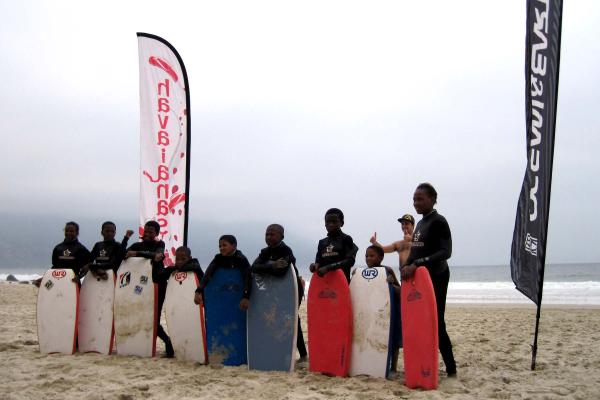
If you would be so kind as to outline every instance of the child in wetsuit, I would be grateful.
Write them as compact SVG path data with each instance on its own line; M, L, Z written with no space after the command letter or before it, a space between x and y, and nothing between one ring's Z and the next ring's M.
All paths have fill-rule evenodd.
M387 282L393 286L394 294L393 300L396 309L399 310L400 306L400 284L396 277L392 268L387 266L382 266L381 263L384 258L384 250L380 247L376 245L371 245L366 249L365 260L368 268L382 267L385 268L387 277ZM396 373L399 350L402 341L401 320L400 318L395 318L392 328L392 340L391 340L393 352L390 370Z
M284 237L284 228L278 224L272 224L267 227L265 235L265 241L268 246L262 249L259 255L251 266L251 272L261 274L265 273L276 276L283 276L291 265L294 269L296 273L298 284L298 308L300 306L304 292L304 282L298 272L296 265L296 260L291 248L286 245L283 241ZM307 353L300 322L300 318L298 315L297 346L300 357L300 361L306 360Z
M174 270L184 272L191 272L195 273L198 279L198 282L201 282L204 275L204 273L197 259L192 257L191 251L187 246L182 246L177 249L175 255L175 263Z
M106 280L108 276L106 270L112 269L115 275L125 255L127 244L129 239L133 234L133 230L128 230L120 243L115 241L116 226L112 221L107 221L102 224L101 230L101 234L104 240L96 243L91 252L89 268L94 276L101 279Z
M160 230L160 225L155 221L149 221L145 223L142 241L135 243L128 248L124 258L135 257L142 257L152 260L152 281L158 285L158 315L160 316L166 293L167 280L173 270L168 268L164 268L163 262L164 258L165 244L162 240L157 240ZM165 344L166 350L166 357L170 358L174 357L174 350L169 337L160 323L160 318L159 316L157 330L157 334Z
M319 241L315 262L311 264L309 268L311 272L316 272L320 277L324 276L327 272L338 269L342 269L348 282L350 281L350 269L355 263L355 259L358 248L353 242L353 238L341 231L341 228L344 224L344 215L340 209L332 208L327 211L325 215L325 225L327 232L327 237Z
M90 253L85 246L78 242L79 226L76 222L70 221L65 224L64 233L64 241L55 246L52 253L52 265L51 269L72 269L75 274L74 282L80 283L80 278L84 276L87 271L86 267L89 262L90 257ZM38 287L43 279L41 278L33 281L33 284Z
M247 310L250 304L249 300L250 296L251 284L250 264L247 259L237 247L237 239L232 235L224 235L219 238L219 252L213 259L209 265L199 286L196 290L194 301L197 304L203 304L204 289L211 279L217 268L238 269L240 272L244 286L242 299L240 301L239 306L241 310Z

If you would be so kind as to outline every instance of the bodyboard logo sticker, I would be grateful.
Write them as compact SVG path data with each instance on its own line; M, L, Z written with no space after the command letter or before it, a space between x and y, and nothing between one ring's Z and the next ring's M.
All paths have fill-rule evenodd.
M48 280L44 286L47 290L50 290L54 285L52 281L50 280Z
M362 270L362 276L364 279L371 280L377 277L378 275L378 270L375 268L366 268Z
M266 284L264 279L261 275L255 274L254 277L255 281L257 285L258 290L265 291L263 290L267 290Z
M131 278L131 272L128 271L120 275L119 280L119 287L122 288L127 286L128 285L129 285Z
M66 276L66 271L62 270L56 270L52 271L52 276L57 279L60 279Z
M319 298L324 298L333 299L337 298L337 293L329 288L327 288L319 292L318 297Z
M422 296L420 292L416 290L413 289L408 295L407 297L407 301L410 302L414 301L421 300Z
M140 278L140 284L146 285L148 282L148 276L142 275Z
M185 272L176 272L174 276L174 279L178 282L183 282L187 277L187 273Z
M143 287L138 285L136 285L134 291L135 294L141 295L142 291L143 291Z

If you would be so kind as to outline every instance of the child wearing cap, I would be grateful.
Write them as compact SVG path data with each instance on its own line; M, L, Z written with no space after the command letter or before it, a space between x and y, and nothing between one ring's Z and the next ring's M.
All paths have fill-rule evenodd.
M404 239L402 240L396 241L388 245L381 245L377 240L377 234L376 231L370 240L371 244L382 248L385 253L398 252L399 256L400 266L404 265L410 253L413 231L414 231L415 221L413 216L409 214L405 214L397 221L401 223L401 227L404 234Z

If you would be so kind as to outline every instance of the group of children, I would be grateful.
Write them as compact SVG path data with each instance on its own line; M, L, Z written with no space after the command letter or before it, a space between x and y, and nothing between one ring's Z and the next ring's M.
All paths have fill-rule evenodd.
M152 260L152 277L154 282L158 284L158 311L161 312L166 292L167 283L172 271L186 271L196 273L200 283L195 293L194 302L203 305L203 296L205 288L218 268L239 269L244 283L242 299L239 304L240 309L247 310L250 305L251 291L251 274L268 274L276 276L283 276L289 267L294 267L298 281L298 308L304 295L305 282L298 272L294 255L292 249L284 243L284 228L278 224L268 225L265 234L265 241L268 247L263 248L252 266L241 251L237 249L237 241L234 235L224 235L219 238L219 251L204 272L196 259L192 257L190 248L181 247L176 250L174 267L163 266L165 243L157 238L161 229L157 221L150 221L145 224L142 240L127 247L129 238L134 234L129 229L120 243L115 240L116 225L110 221L102 224L101 232L103 240L95 244L91 253L78 241L79 226L74 222L68 222L65 227L65 240L54 248L52 259L52 268L67 268L75 271L77 283L89 270L98 279L107 279L106 271L111 269L116 272L123 259L130 257L143 257ZM358 248L352 238L341 231L344 224L344 213L335 207L327 211L325 215L325 225L328 236L319 241L315 262L309 265L310 271L322 276L333 270L341 269L349 283ZM384 251L381 246L373 245L366 249L366 263L368 267L380 267L384 256ZM157 334L165 343L167 357L173 357L174 353L170 338L159 323ZM300 321L298 318L297 347L302 361L306 359L307 352L303 337ZM388 277L388 282L392 284L398 303L400 294L400 285L392 269L385 266ZM395 326L393 343L395 343L392 370L396 369L397 356L401 341L399 326Z

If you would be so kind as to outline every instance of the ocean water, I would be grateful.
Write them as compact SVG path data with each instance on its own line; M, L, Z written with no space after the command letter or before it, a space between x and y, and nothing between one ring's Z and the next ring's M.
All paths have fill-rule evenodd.
M468 303L511 304L535 304L517 290L511 278L509 265L496 265L494 266L450 266L451 274L447 297L447 303L454 304ZM590 264L547 264L545 271L542 304L569 305L600 305L600 263L592 263ZM303 274L305 281L309 280L310 274ZM397 268L393 269L398 274Z
M513 304L534 304L515 288L510 276L510 267L506 265L497 265L495 266L451 266L451 275L447 298L447 303L482 303ZM600 305L600 263L592 263L588 264L547 264L545 271L545 277L542 304L581 305ZM18 273L13 273L18 280L31 280L41 276L42 271L32 270L19 270ZM0 281L5 281L10 271L0 270ZM308 288L310 277L309 271L301 271Z

